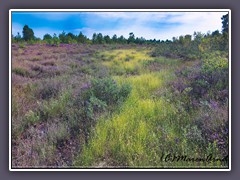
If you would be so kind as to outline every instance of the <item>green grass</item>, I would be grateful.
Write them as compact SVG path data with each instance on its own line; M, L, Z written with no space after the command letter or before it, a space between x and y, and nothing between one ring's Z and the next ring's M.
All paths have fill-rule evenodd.
M139 74L145 71L143 67L141 66L141 62L144 61L152 60L152 58L147 55L148 51L149 50L145 50L139 51L135 49L130 49L126 50L116 50L104 52L101 53L100 57L103 61L103 65L107 66L110 70L110 74L115 75L135 74ZM112 59L111 60L105 61L106 58L108 59ZM101 57L105 57L103 58L101 58ZM107 57L111 57L109 58L107 58Z
M123 105L114 113L109 117L103 116L99 121L94 129L92 130L91 139L88 145L84 146L83 151L76 160L74 164L76 166L98 166L102 163L108 166L120 167L124 166L131 167L175 167L200 166L201 164L196 164L192 162L165 162L161 159L162 153L168 153L172 152L177 153L187 152L187 145L184 139L184 128L191 120L190 115L185 112L179 112L176 106L168 101L165 97L161 96L153 97L154 92L165 87L169 81L173 79L174 75L171 69L176 68L180 63L175 60L168 60L168 64L162 59L158 61L158 62L165 66L167 65L171 66L166 70L150 73L143 69L141 74L127 77L123 76L114 76L114 78L119 84L126 83L131 84L133 88L131 94ZM193 156L199 155L196 148L193 148ZM129 53L129 49L125 51L121 50L121 54ZM126 62L121 60L119 67L123 66ZM135 52L135 57L142 53ZM179 139L179 144L176 143L176 139Z

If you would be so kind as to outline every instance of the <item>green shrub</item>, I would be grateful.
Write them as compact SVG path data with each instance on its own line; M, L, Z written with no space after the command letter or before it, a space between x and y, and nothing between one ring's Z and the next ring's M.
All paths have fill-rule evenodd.
M130 85L123 85L121 86L117 85L116 81L110 78L105 78L101 79L94 79L91 84L92 84L91 91L92 95L103 101L107 103L107 105L114 104L118 103L120 100L124 100L129 94L131 90L131 89Z
M119 98L120 96L119 100L125 100L128 96L130 93L132 89L131 85L129 84L123 84L120 89L119 92Z
M20 43L19 45L19 49L20 48L24 49L26 46L24 43Z
M31 45L38 43L34 40L32 39L27 42L30 46Z
M215 57L211 57L211 56L206 58L206 59L203 60L203 65L202 63L201 71L204 73L209 74L213 73L217 71L221 71L228 70L228 59L224 58L220 56L217 56L217 53Z
M60 41L57 37L53 37L53 45L58 46L60 45Z
M103 112L107 110L107 109L111 111L111 109L115 107L115 105L118 105L126 99L130 93L132 88L129 84L125 84L119 85L113 79L109 78L105 78L101 79L94 79L91 83L87 83L83 86L82 90L83 90L75 99L73 103L76 108L77 106L79 116L92 120L92 119L96 119L96 115Z
M15 68L11 71L18 75L25 77L31 76L30 75L30 74L27 70L22 68L17 67Z
M86 109L86 113L88 118L94 119L94 113L97 113L105 110L107 106L107 105L104 101L100 100L94 96L91 96L89 100L89 104L88 102Z
M60 42L59 37L58 39L55 35L54 37L50 39L46 39L46 43L49 45L55 46L59 46L60 44Z
M61 141L65 139L69 136L69 134L67 130L67 126L66 123L60 122L62 123L58 122L60 123L55 123L48 126L50 126L49 129L47 136L48 136L48 140L51 142L56 143Z
M68 104L72 101L70 101L70 97L71 93L70 90L67 90L63 92L58 97L58 99L51 99L51 101L44 101L42 105L40 107L40 113L42 120L48 121L50 119L56 117L60 117L64 115L68 109L67 108Z
M24 118L24 125L25 127L36 123L39 122L40 118L40 116L36 113L35 113L31 110L27 112Z
M33 61L40 61L42 59L40 57L36 56L31 59Z

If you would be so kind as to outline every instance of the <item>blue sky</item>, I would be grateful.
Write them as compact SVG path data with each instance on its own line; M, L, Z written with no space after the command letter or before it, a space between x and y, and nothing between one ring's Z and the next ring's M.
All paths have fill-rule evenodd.
M143 37L147 39L162 39L160 40L172 39L172 37L179 37L180 35L193 34L195 30L204 33L217 30L221 31L222 24L221 23L221 17L228 12L12 12L12 34L16 35L18 31L22 35L22 29L25 24L32 28L36 37L43 38L43 35L47 33L51 34L56 33L57 35L63 31L67 32L71 32L74 34L79 34L80 30L85 35L91 39L93 32L113 36L115 33L118 36L122 35L126 38L128 38L130 32L134 33L136 37Z

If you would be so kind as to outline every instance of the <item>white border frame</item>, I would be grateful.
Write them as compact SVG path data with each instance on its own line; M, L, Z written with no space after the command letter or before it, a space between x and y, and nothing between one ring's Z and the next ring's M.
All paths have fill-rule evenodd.
M229 9L10 9L9 12L9 91L10 89L9 98L9 171L231 171L231 10ZM66 168L60 169L54 169L50 168L48 169L44 168L34 169L12 169L12 163L11 159L12 159L11 153L12 149L11 142L11 106L11 94L12 96L11 81L12 77L11 66L12 65L11 60L12 60L11 53L12 41L11 43L12 21L12 12L35 12L33 11L37 12L41 11L42 12L54 12L58 11L67 12L119 12L155 12L195 12L228 12L229 14L229 168L227 169L173 169L175 168L169 169L136 169L117 169L119 168L113 169L100 169L102 168L96 169L70 169Z

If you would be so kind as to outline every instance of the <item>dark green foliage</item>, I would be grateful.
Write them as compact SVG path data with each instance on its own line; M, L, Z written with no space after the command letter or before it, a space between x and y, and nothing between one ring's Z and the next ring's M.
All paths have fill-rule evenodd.
M78 38L79 37L71 33L66 34L64 31L60 34L59 35L59 39L61 43L70 44L75 43L73 44L77 43Z
M221 18L222 20L222 33L228 33L229 31L229 15L227 14L225 15Z
M134 43L135 39L134 33L132 31L130 34L129 32L128 44L133 43Z
M59 46L60 42L59 38L57 37L55 33L54 34L52 39L53 45L58 46Z
M132 88L131 88L130 84L123 84L119 91L119 95L118 93L119 97L119 100L124 100L128 97L130 93Z
M217 30L213 32L212 31L212 36L220 36L221 35L219 31Z
M91 130L91 128L95 125L96 121L99 116L99 114L106 112L111 112L113 109L127 98L131 91L131 86L127 84L119 85L112 79L110 78L104 78L102 79L95 79L90 82L92 83L87 83L82 86L81 91L75 98L73 101L73 105L75 110L74 114L77 114L78 118L78 120L82 125L83 133L85 138L85 142L88 143L89 134Z
M116 42L120 43L120 44L126 44L127 43L127 40L123 36L120 36L117 40ZM113 41L115 40L112 39ZM114 37L113 38L114 38Z
M163 56L173 58L177 58L187 60L191 60L200 59L202 58L204 54L209 53L216 51L224 51L228 50L228 35L224 34L220 34L219 31L215 31L211 34L208 34L204 36L203 34L195 32L194 34L194 38L195 39L191 40L191 35L181 36L178 38L180 39L174 38L173 42L164 42L160 43L157 47L151 54L152 57Z
M111 44L111 40L110 36L107 35L102 38L104 38L104 42L107 44Z
M114 43L118 43L117 42L118 39L116 34L114 34L112 38L112 42Z
M45 34L43 38L43 40L47 40L52 39L52 36L49 34Z
M23 27L23 32L22 30L23 35L23 39L26 41L33 40L34 38L34 34L33 30L26 25Z
M97 44L103 44L104 43L104 39L102 34L101 33L95 34L97 33L94 33L92 39L92 43Z
M60 42L60 40L54 32L54 34L52 38L49 34L44 35L44 39L48 45L55 46L59 46Z
M131 90L131 89L130 85L126 84L120 86L116 84L118 83L110 78L105 78L103 79L96 79L92 81L91 85L92 85L90 90L92 95L105 102L109 105L111 104L115 104L123 100L127 97Z
M117 85L117 84L113 79L109 78L104 78L102 79L95 79L90 82L92 83L88 83L84 84L82 88L83 92L82 91L78 97L77 97L75 101L75 105L81 107L85 109L82 113L84 117L88 118L93 119L95 113L98 113L104 111L108 107L111 109L116 105L120 104L122 102L127 98L131 91L131 87L129 84Z
M87 41L87 37L82 34L82 32L80 32L77 38L78 43L86 43Z
M94 96L91 96L88 102L87 101L87 106L85 107L86 109L86 114L88 118L93 119L94 119L94 113L98 113L102 111L106 110L107 104L103 101L99 99Z
M25 77L29 77L30 75L30 74L26 69L20 68L15 68L11 71L18 75Z
M67 42L66 37L66 33L63 31L60 35L59 33L59 38L61 42L62 43L66 43Z
M70 39L75 39L77 37L72 33L68 33L67 36L68 37L72 38Z

